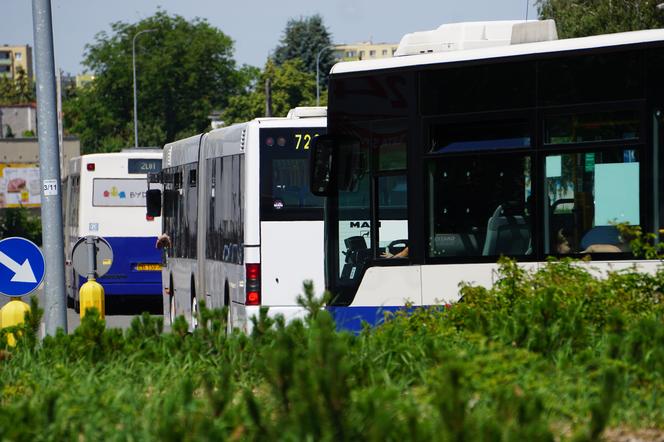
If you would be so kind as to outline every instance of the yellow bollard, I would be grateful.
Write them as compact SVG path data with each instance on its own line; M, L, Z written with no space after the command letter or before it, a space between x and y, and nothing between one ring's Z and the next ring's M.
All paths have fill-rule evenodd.
M25 320L25 313L30 311L30 306L26 303L15 298L0 309L0 328L5 328L23 324ZM7 342L12 347L16 345L16 340L12 333L7 334Z
M87 282L82 285L79 292L80 306L80 315L81 319L85 316L86 310L93 307L97 309L102 319L105 317L105 297L104 290L101 284L97 283L94 278L89 278Z

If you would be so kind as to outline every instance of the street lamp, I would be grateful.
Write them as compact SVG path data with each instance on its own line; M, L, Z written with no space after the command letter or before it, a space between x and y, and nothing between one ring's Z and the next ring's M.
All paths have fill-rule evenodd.
M133 93L134 115L134 128L135 144L135 148L138 148L138 130L137 107L137 91L136 74L135 51L135 47L136 39L140 34L150 32L155 32L157 29L148 29L137 32L134 36L132 42L132 55L133 77Z
M662 10L664 10L664 3L660 3L656 5L657 9Z
M319 65L320 57L323 51L325 51L335 47L332 45L328 45L319 50L316 57L316 95L317 97L316 102L317 106L319 106L320 98L320 91L319 70Z

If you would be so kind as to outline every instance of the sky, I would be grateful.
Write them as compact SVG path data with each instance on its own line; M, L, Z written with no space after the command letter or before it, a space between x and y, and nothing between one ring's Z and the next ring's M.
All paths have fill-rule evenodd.
M86 44L94 43L94 37L100 31L110 32L110 24L116 22L135 23L154 14L158 9L190 19L203 18L235 41L235 59L239 65L246 64L262 67L271 51L277 46L289 19L321 14L335 44L365 41L397 43L405 33L433 29L442 24L464 21L509 20L534 19L537 15L535 0L276 0L161 0L51 0L52 9L56 65L66 73L77 74L84 72L82 63ZM17 45L28 44L33 47L32 0L0 0L0 45Z

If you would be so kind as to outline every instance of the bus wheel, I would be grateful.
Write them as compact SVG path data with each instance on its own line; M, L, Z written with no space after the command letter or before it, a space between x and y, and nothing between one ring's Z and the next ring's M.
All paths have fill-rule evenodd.
M190 325L191 331L192 331L198 328L198 316L199 312L197 299L194 295L191 300L191 320Z
M232 319L230 297L229 291L228 284L225 285L224 298L224 304L226 308L227 312L227 322L226 327L227 335L230 335L232 332Z
M175 307L175 297L172 292L171 292L169 296L169 318L171 326L174 324L176 318Z

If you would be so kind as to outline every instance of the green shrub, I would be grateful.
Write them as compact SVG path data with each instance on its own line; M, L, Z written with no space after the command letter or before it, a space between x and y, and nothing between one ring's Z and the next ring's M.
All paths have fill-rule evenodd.
M28 209L24 207L12 208L2 209L0 216L0 238L15 237L23 237L33 242L39 246L42 244L42 233L41 220L40 216L34 214Z
M126 331L108 330L100 317L89 311L76 332L36 340L39 310L36 304L15 348L0 347L0 433L5 440L301 440L448 441L599 440L607 427L664 427L664 333L661 297L662 271L652 275L617 272L599 280L583 269L587 264L555 260L533 273L523 271L513 261L501 261L500 279L491 289L463 286L464 301L453 306L407 309L388 316L385 324L354 335L337 331L333 320L306 283L301 301L308 311L306 318L290 322L268 317L265 310L254 320L252 334L226 333L226 311L200 307L198 330L189 333L185 319L180 317L166 334L161 317L138 316Z

